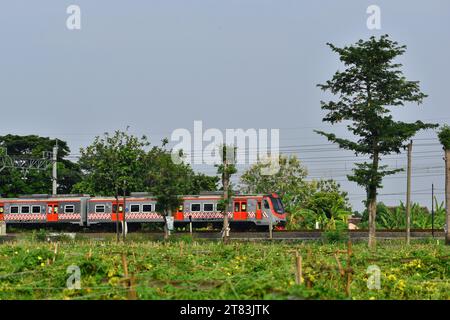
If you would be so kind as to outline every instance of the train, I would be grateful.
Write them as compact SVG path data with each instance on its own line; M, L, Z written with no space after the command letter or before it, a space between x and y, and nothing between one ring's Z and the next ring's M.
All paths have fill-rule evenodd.
M128 225L147 223L164 223L164 217L157 210L157 199L149 193L132 193L123 198L84 195L74 194L53 196L49 195L38 195L20 196L16 198L0 198L0 220L10 224L22 224L55 225L70 224L88 228L97 225L116 224L125 220ZM231 226L239 226L244 228L272 226L277 229L284 229L286 222L286 213L281 199L276 193L268 194L243 195L237 194L230 198L231 210L227 213ZM185 226L190 223L194 226L204 226L210 224L216 227L223 225L224 214L217 207L222 198L220 193L205 193L197 195L185 195L181 196L180 206L172 214L174 226Z

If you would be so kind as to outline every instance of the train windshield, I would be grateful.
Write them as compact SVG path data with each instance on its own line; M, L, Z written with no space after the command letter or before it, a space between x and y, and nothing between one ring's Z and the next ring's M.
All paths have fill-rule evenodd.
M275 211L276 212L280 214L285 213L283 205L280 198L276 198L271 196L270 198L274 209Z

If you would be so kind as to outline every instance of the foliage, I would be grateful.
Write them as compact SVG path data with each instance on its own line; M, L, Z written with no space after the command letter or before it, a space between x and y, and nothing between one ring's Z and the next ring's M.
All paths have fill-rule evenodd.
M0 195L7 197L14 197L21 194L51 194L52 188L52 168L50 166L44 170L31 170L27 172L22 172L19 170L11 168L5 168L0 174ZM0 136L0 147L6 148L8 156L43 158L43 152L52 152L56 141L47 137L40 137L36 135L21 136L15 135ZM70 155L70 150L65 141L58 140L58 193L70 193L73 186L81 180L81 172L78 164L64 158Z
M307 175L307 169L303 166L295 155L290 157L281 155L279 157L279 170L274 174L266 175L264 169L268 169L270 165L269 163L261 161L251 166L241 177L242 190L246 193L271 193L275 192L283 198L286 194L295 195L295 199L291 199L291 201L300 202L306 197L305 192L307 193L306 183L305 179Z
M314 229L317 221L320 226L324 226L330 218L345 220L351 213L350 205L347 197L347 193L342 191L339 184L333 180L320 180L306 181L307 169L299 160L296 156L288 157L280 154L279 161L279 171L273 175L264 175L263 169L269 165L263 162L259 162L248 169L241 177L242 191L249 193L268 193L277 192L281 197L287 213L288 211L288 219L287 228L291 230L294 229Z
M349 238L348 229L348 224L341 220L337 221L334 220L334 218L331 218L328 223L322 235L324 243L330 243L347 242Z
M441 144L443 145L444 149L449 150L450 148L450 126L446 125L444 125L440 130L438 134L438 138L439 138Z
M59 244L58 255L54 255L54 244L25 242L7 243L0 246L0 299L126 299L128 295L123 279L122 252L127 258L129 274L133 274L137 299L233 299L237 300L258 299L349 299L345 294L345 279L340 276L334 254L338 249L345 250L345 244L322 244L318 242L280 243L232 243L226 246L219 242L131 242L126 246L109 242L87 241ZM405 247L403 241L381 242L380 249L375 253L369 253L364 243L353 243L351 265L353 272L350 299L449 299L450 286L449 282L450 270L448 263L449 247L435 243L412 242L411 246ZM66 287L68 277L67 268L71 265L79 266L81 273L81 290L71 290ZM367 289L368 266L376 264L381 270L381 290ZM295 262L292 250L296 250L303 256L303 285L295 285ZM345 268L347 255L341 254L339 258Z
M144 187L142 178L145 173L143 163L145 163L146 154L144 148L150 144L146 137L139 138L122 131L116 131L113 136L107 133L102 137L97 136L92 144L85 148L80 149L81 156L79 162L84 174L83 181L78 184L74 187L74 191L98 195L113 195L117 196L121 194L123 189L129 191L141 191Z
M377 211L376 224L378 229L406 229L406 209L404 203L400 201L400 205L395 207L389 207L382 203L377 203ZM430 212L422 207L417 203L413 203L411 206L411 228L424 229L432 229L432 216ZM434 199L435 203L434 229L440 229L444 228L445 222L445 210L444 203L439 204L436 199ZM361 228L367 228L368 224L368 214L366 209L363 213L361 222L359 226Z

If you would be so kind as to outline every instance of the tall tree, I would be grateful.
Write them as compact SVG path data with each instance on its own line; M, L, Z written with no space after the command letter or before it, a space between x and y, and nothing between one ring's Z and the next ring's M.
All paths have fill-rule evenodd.
M338 144L340 148L354 151L356 155L369 155L371 162L358 163L348 179L364 187L367 194L367 205L369 213L369 248L374 249L376 245L376 224L375 226L377 190L382 187L382 180L385 176L394 174L401 170L390 170L385 166L380 164L381 157L393 153L399 153L406 148L407 143L419 130L436 127L436 125L424 123L420 121L409 123L394 121L389 107L398 106L404 106L405 102L414 102L421 104L426 95L419 89L419 82L406 80L400 68L402 65L393 61L405 52L407 46L401 46L396 42L389 39L388 35L383 35L379 39L372 37L366 41L360 40L355 44L339 48L332 44L327 44L334 52L338 54L345 67L344 71L338 71L324 84L317 85L324 91L328 91L339 97L337 101L321 102L321 108L328 112L322 120L333 124L345 121L350 121L346 128L359 139L355 141L338 137L334 134L321 131L315 131L328 138L328 140Z
M228 212L230 212L232 195L231 180L231 176L237 172L237 169L235 165L236 155L236 147L232 146L224 145L220 146L221 152L222 164L217 165L217 172L222 178L222 183L223 195L222 200L219 204L221 210L223 210L223 214L224 218L223 223L223 239L224 243L228 243L229 232L230 228L229 225Z
M157 212L163 216L164 222L165 239L169 238L169 231L167 223L167 218L175 211L182 201L180 195L194 193L194 179L195 175L190 166L183 163L179 164L174 163L170 151L164 148L168 142L166 138L162 142L162 147L154 147L147 153L145 182L146 190L152 193L157 198Z
M21 194L51 194L52 188L52 177L51 166L44 170L32 170L28 172L20 172L18 169L6 168L0 173L0 195L7 197L12 197ZM33 135L21 136L15 135L0 136L0 147L5 148L9 156L25 157L42 158L44 152L51 152L56 143L55 139ZM58 139L58 193L70 193L73 186L81 180L81 172L78 164L66 159L70 154L70 150L66 142Z
M446 244L450 246L450 207L449 209L450 203L450 126L446 125L441 128L438 134L438 137L443 147L445 154L445 199L446 221Z
M117 203L126 183L127 192L129 192L143 189L143 177L145 172L142 163L145 161L146 155L144 148L150 144L146 137L139 138L126 132L116 131L113 136L106 132L104 137L97 136L91 145L80 150L81 154L79 161L80 166L85 173L83 181L75 186L73 190L98 195L114 195ZM119 206L116 204L116 215L117 213L116 225L117 241L119 241ZM125 215L125 207L123 211Z

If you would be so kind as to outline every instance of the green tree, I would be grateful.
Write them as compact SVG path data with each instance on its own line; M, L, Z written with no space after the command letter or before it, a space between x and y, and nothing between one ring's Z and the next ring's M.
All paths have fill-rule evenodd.
M314 228L316 222L325 223L327 219L341 217L349 214L350 207L347 196L347 193L342 191L339 184L333 180L319 180L307 181L307 169L295 155L290 157L283 155L279 155L279 169L274 175L265 175L264 169L270 165L266 162L259 162L251 166L241 177L241 190L247 193L278 193L281 197L286 210L289 214L289 220L288 227L292 229L299 228Z
M156 197L157 201L157 212L163 216L164 222L165 239L169 238L169 231L167 227L167 217L171 215L182 202L180 195L189 194L197 194L203 191L213 191L217 189L218 177L210 177L203 174L196 174L189 165L182 163L175 163L172 159L172 151L165 149L168 141L164 139L161 147L154 146L147 154L145 165L146 174L145 175L145 189Z
M237 172L237 169L235 165L236 155L236 147L232 146L223 145L220 147L221 151L220 155L222 160L222 164L216 165L218 174L221 175L222 181L222 185L223 195L221 200L218 205L219 209L222 210L224 218L223 225L223 240L226 244L228 241L229 226L228 213L230 211L231 205L232 194L233 194L231 182L231 176Z
M394 121L389 107L396 106L402 106L407 102L414 102L421 104L426 95L420 91L418 81L407 81L400 69L402 65L393 61L405 52L406 46L400 46L386 35L382 35L379 39L372 37L367 41L360 40L356 44L339 48L332 44L328 43L329 47L338 54L345 67L345 71L337 71L332 78L325 83L317 85L324 91L328 91L339 97L337 101L321 102L321 108L328 112L322 120L333 124L345 121L350 121L346 128L359 139L355 141L338 137L334 134L321 131L315 131L328 138L328 140L338 144L340 148L354 151L356 155L367 155L371 158L371 162L358 163L348 179L364 187L367 194L367 205L369 213L369 248L374 249L376 245L376 206L377 190L382 187L382 180L385 176L394 174L401 170L388 170L387 166L380 165L381 157L392 153L400 153L406 146L406 142L420 130L434 127L437 125L424 123L420 121L409 123Z
M102 137L97 136L92 144L85 148L80 148L81 156L78 162L84 173L83 181L74 186L74 190L80 192L98 195L114 195L117 204L120 194L138 190L143 190L144 185L144 181L143 177L145 173L143 163L145 162L146 154L144 148L150 144L146 137L139 138L122 131L116 131L113 136L107 133ZM116 223L117 241L119 241L119 217L117 216Z
M307 170L296 156L289 156L279 155L279 165L278 170L274 174L266 175L264 169L266 169L270 166L269 162L261 161L253 165L243 173L240 180L242 185L241 188L246 193L278 193L282 198L289 194L296 194L296 201L300 201L304 197L306 197L306 184Z
M6 197L13 197L22 194L51 194L52 188L52 169L50 165L46 170L31 170L27 172L22 172L19 170L11 168L5 168L0 174L0 194ZM56 143L55 139L33 135L21 136L15 135L0 136L0 147L6 149L8 155L12 156L25 157L42 158L44 152L51 152ZM58 155L57 159L58 177L58 193L66 194L70 192L73 186L81 180L81 172L78 164L66 159L70 154L70 150L66 142L58 139Z
M83 181L78 184L74 187L74 191L96 195L114 195L117 197L121 192L126 180L127 192L140 191L144 189L144 180L145 168L142 164L146 162L146 151L143 149L149 145L148 139L144 136L140 138L122 131L117 131L112 135L106 132L103 137L96 136L92 144L85 148L80 149L81 156L79 160L79 164L83 172Z

